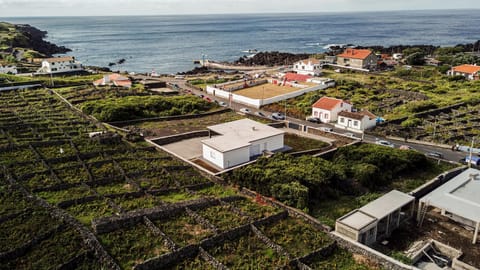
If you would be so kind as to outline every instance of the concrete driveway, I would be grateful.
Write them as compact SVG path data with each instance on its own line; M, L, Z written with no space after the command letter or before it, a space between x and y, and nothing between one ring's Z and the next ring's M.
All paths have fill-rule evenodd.
M210 138L208 136L204 137L201 137L184 140L174 143L163 145L161 146L168 150L185 159L190 160L197 158L202 156L202 145L201 141Z

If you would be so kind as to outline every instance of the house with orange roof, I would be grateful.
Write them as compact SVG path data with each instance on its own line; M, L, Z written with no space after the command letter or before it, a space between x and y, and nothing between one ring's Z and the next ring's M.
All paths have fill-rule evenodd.
M117 74L113 73L115 74L106 75L101 79L97 80L93 82L94 86L114 86L119 87L130 88L132 85L132 81L127 77Z
M376 122L377 116L367 110L363 110L358 112L354 112L342 111L338 113L338 118L337 123L335 126L339 128L342 128L357 132L362 132L368 129L372 128L376 126Z
M45 73L50 74L61 73L74 72L83 71L83 67L81 63L77 62L73 56L66 56L62 57L58 57L48 58L42 59L42 64L41 68L36 73Z
M316 117L320 119L321 122L326 123L333 122L337 121L338 114L343 111L351 112L352 108L352 104L348 102L341 99L331 98L325 96L316 101L312 106L312 117Z
M310 59L305 59L294 63L293 68L294 71L299 74L306 75L317 76L321 74L321 64L320 60L313 58L308 58Z
M456 66L451 69L447 74L451 76L454 76L459 75L463 76L469 80L479 80L480 78L480 66L467 64L463 64L465 65Z
M354 68L363 69L367 69L371 70L376 68L378 58L371 50L365 49L356 49L348 48L341 54L337 55L337 65Z

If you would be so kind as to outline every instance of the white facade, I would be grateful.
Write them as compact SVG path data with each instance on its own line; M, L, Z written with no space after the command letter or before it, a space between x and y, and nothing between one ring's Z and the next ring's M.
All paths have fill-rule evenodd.
M16 66L4 66L0 65L0 74L17 74L18 72Z
M43 60L42 63L42 67L36 72L39 73L59 73L79 71L83 70L81 63L77 62L74 57L58 57L56 58L48 58Z
M308 59L296 62L293 66L293 70L299 74L316 76L321 74L321 65L319 60L317 59L309 58L311 59Z
M358 131L362 132L368 129L372 128L376 126L376 118L373 114L369 116L368 114L356 113L344 112L340 112L338 116L338 120L336 126L342 128L348 129L354 131Z
M247 162L260 155L265 151L275 151L284 148L284 132L269 126L254 121L249 119L244 119L210 127L209 129L221 135L202 141L202 154L203 158L218 167L224 169L236 166Z
M345 111L350 112L352 109L352 105L342 100L337 99L327 98L329 100L323 100L325 97L315 103L312 107L312 117L318 117L322 123L328 123L337 121L338 117L338 113Z

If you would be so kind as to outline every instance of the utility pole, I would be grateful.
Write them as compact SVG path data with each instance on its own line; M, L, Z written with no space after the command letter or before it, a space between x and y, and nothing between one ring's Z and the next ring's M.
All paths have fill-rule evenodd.
M471 168L472 160L472 154L473 150L474 142L475 137L472 137L472 139L471 146L469 150L470 150L469 153L469 158L468 167Z

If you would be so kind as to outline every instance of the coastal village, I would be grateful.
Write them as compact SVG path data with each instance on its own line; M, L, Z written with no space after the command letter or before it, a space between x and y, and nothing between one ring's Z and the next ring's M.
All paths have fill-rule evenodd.
M307 56L274 52L257 52L234 63L224 63L202 58L194 70L174 75L111 71L123 61L109 67L86 66L65 48L36 40L37 48L25 43L13 45L25 31L40 31L0 22L0 206L0 269L124 269L446 269L471 270L480 268L480 137L480 42L449 47L414 46L390 47L331 46L326 52ZM266 54L276 61L264 63Z

